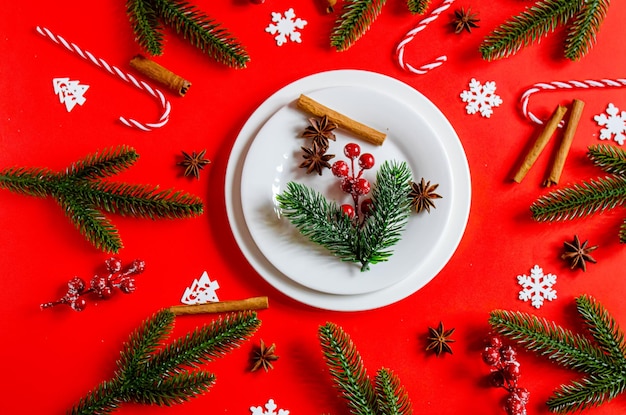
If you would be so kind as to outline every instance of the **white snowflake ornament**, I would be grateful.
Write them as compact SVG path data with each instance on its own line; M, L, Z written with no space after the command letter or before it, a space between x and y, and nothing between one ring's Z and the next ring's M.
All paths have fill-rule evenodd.
M77 105L82 105L86 102L85 93L89 87L89 85L82 85L78 82L80 81L70 80L69 76L64 78L54 78L53 81L54 93L59 96L60 103L65 104L67 112L69 112Z
M275 39L278 46L281 46L289 40L293 42L301 43L301 35L296 29L303 29L307 22L308 21L298 18L294 19L296 15L292 7L284 13L284 17L279 13L272 12L272 22L269 26L265 28L265 31L275 36Z
M544 275L542 268L536 265L531 270L531 275L517 275L518 284L522 286L523 289L519 292L519 299L525 301L531 301L532 306L538 309L542 306L545 300L551 301L557 298L556 292L552 287L556 282L557 276L552 274Z
M597 125L606 127L601 129L599 138L603 140L610 140L614 134L614 139L619 145L623 145L626 139L626 111L621 111L611 103L609 103L606 110L606 114L595 115L593 119L599 124Z
M468 114L476 114L478 111L484 117L489 118L493 112L493 108L499 106L503 102L499 95L495 95L496 85L494 81L488 81L483 85L478 81L476 79L472 78L469 84L469 91L465 90L460 94L462 101L467 103L466 110Z
M195 279L190 287L186 288L181 300L182 304L203 304L209 302L215 302L219 301L216 290L220 288L218 281L211 281L206 270L199 279Z
M289 410L279 409L277 413L275 410L279 407L275 403L273 399L269 399L269 400L265 405L265 409L260 406L256 407L250 407L251 415L289 415Z

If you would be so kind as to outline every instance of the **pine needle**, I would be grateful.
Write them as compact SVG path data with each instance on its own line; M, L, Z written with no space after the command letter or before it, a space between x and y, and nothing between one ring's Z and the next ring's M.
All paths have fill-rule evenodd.
M430 0L407 0L407 5L410 12L414 14L424 14L428 8L429 4L430 4Z
M335 23L331 36L331 46L335 47L338 51L344 51L349 48L367 32L373 22L379 15L386 0L345 0L343 8L343 12Z
M609 0L587 0L579 12L574 17L569 28L565 46L565 57L571 60L580 60L592 47L596 41L596 36L603 21L608 11L609 4Z
M626 151L615 146L607 145L596 145L588 147L588 157L594 164L596 166L611 174L626 176Z
M381 368L377 373L375 380L375 388L378 404L379 412L383 414L394 415L408 415L413 413L411 402L406 391L400 382L399 378L390 370L386 368Z

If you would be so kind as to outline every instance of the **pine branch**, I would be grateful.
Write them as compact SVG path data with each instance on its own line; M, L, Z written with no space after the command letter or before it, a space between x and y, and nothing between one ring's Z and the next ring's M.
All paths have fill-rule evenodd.
M234 68L244 68L250 58L240 43L216 22L194 6L184 1L168 0L144 0L152 2L157 14L164 22L175 30L177 34L181 35L196 47L219 62Z
M591 49L596 40L596 36L603 21L608 11L609 4L609 0L586 0L580 11L575 15L569 28L565 46L565 57L571 60L579 60Z
M376 395L368 376L360 355L350 338L340 327L329 322L319 328L319 337L323 353L336 386L347 401L352 414L359 415L377 415Z
M546 403L552 412L562 413L578 411L598 406L618 396L626 390L626 378L622 377L617 379L611 376L601 376L599 377L586 377L580 380L567 385L564 385L551 396Z
M619 237L620 243L626 243L626 219L625 219L620 227L619 233Z
M351 47L354 43L362 37L379 14L386 0L345 0L343 8L343 13L335 23L331 36L331 46L335 47L338 51L344 51Z
M414 14L424 14L426 11L430 3L430 0L407 0L407 5L410 12Z
M207 392L215 382L215 375L205 371L196 371L194 372L184 372L171 375L165 376L157 382L151 381L141 384L129 392L127 399L142 404L165 406L170 406L174 404L181 404L200 394Z
M566 24L568 20L580 11L583 2L579 0L546 0L538 2L518 15L505 22L489 34L483 41L479 49L484 59L493 60L510 56L518 52L521 48L538 41L542 37L554 31L559 24Z
M124 399L120 393L120 386L119 382L113 380L103 382L87 395L79 400L74 407L69 410L67 414L74 415L103 415L113 413L123 403Z
M127 0L126 6L129 19L138 44L151 55L155 56L159 56L163 54L163 35L162 28L158 20L158 17L154 8L150 1L142 0Z
M626 151L617 147L609 145L596 145L588 147L588 158L593 162L595 166L599 167L609 174L613 174L626 176Z
M128 168L137 160L138 156L134 149L126 146L121 146L91 155L73 164L63 173L53 173L47 169L37 168L8 168L0 171L0 187L17 193L39 197L53 197L63 209L66 215L85 238L97 248L109 252L117 252L123 247L117 231L112 224L99 210L129 216L155 219L166 218L172 219L192 217L201 214L203 209L201 200L196 196L173 190L159 191L148 186L106 182L100 179L110 176Z
M377 373L375 381L375 389L380 413L390 415L407 415L413 413L412 406L406 391L401 384L399 379L393 372L386 368L382 368Z

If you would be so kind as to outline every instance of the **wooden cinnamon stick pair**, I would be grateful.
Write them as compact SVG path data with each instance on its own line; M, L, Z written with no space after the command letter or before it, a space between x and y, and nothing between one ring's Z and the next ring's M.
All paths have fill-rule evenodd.
M550 170L547 177L542 184L545 186L557 185L562 173L584 107L584 102L575 98L572 103L572 110L564 132L563 137L555 156ZM561 122L567 110L566 106L559 105L555 110L531 148L527 152L521 164L513 178L515 182L520 183L534 164Z

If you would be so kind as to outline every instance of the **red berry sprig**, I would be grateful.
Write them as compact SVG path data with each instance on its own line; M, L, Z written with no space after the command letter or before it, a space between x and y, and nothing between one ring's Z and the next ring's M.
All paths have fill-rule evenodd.
M359 204L360 197L369 193L371 189L370 181L362 177L364 171L373 168L375 161L373 154L365 153L361 154L361 150L359 145L355 143L347 143L344 148L344 155L350 159L350 165L342 160L336 161L331 168L332 173L341 180L340 184L341 190L352 195L353 201L353 205L345 204L341 206L342 211L357 223L361 223L372 212L374 207L371 199L365 199ZM354 161L358 159L358 173Z
M106 276L95 275L90 281L88 289L86 282L81 278L76 276L69 281L67 285L67 290L63 297L56 301L46 303L39 305L42 309L64 304L69 306L76 311L82 311L86 308L87 303L83 296L91 293L95 294L98 298L107 299L113 295L115 287L126 294L130 294L136 290L134 275L142 273L146 267L144 261L136 259L124 270L122 270L122 262L117 258L113 257L105 260L105 265L108 272Z
M520 365L516 358L516 351L509 345L504 345L499 337L492 336L487 339L487 344L483 350L482 357L484 362L491 367L491 373L489 379L492 386L504 388L509 394L506 398L504 407L507 415L527 415L526 404L528 403L530 394L527 389L518 386L518 382L520 375Z

